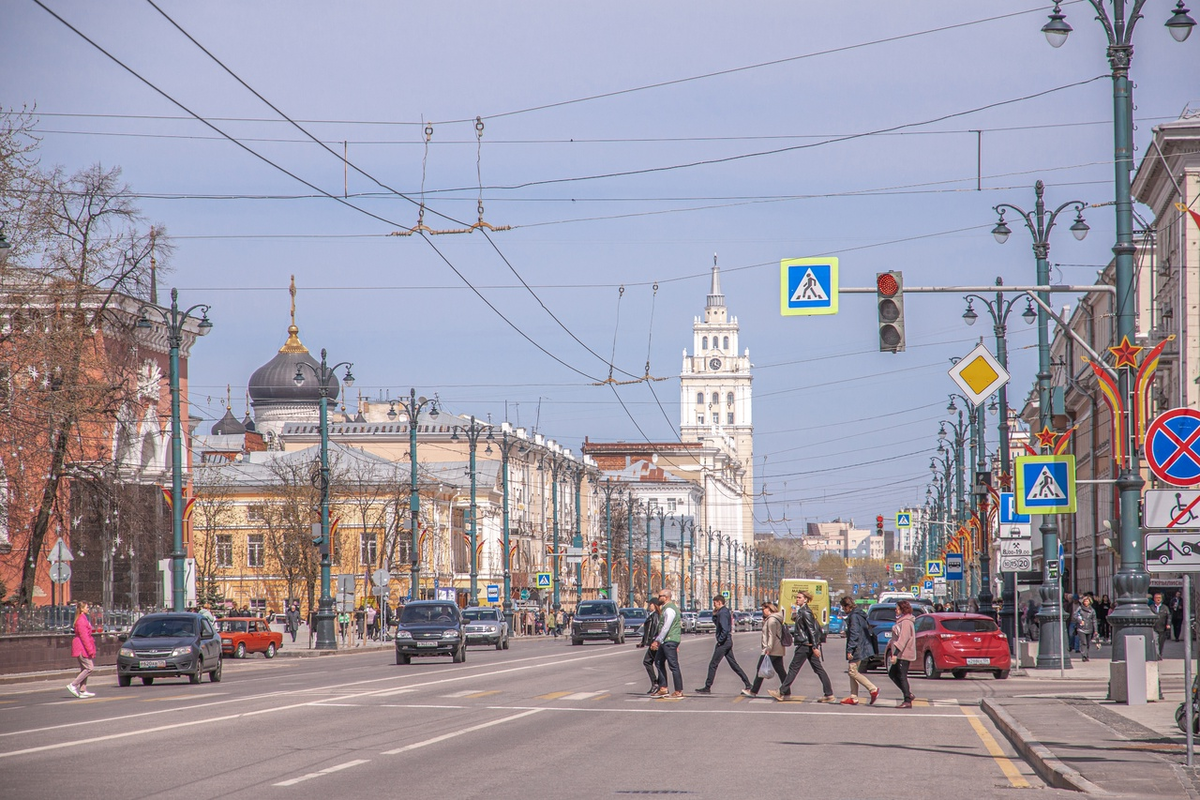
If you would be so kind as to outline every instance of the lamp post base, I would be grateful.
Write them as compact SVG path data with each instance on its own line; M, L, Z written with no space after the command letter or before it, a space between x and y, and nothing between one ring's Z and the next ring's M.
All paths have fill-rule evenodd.
M1157 635L1153 629L1155 615L1145 601L1149 587L1149 575L1144 572L1131 572L1119 571L1114 577L1114 588L1116 592L1116 605L1109 613L1108 620L1112 627L1112 661L1126 661L1126 636L1139 635L1144 636L1145 657L1148 662L1160 660Z
M1059 603L1059 586L1044 584L1039 591L1041 596L1041 608L1037 616L1039 621L1038 654L1036 662L1036 669L1071 669L1072 665L1069 650L1069 643L1066 639L1063 624L1062 609Z
M332 598L322 598L319 602L318 610L315 616L315 638L314 649L321 650L337 650L335 627L335 616Z

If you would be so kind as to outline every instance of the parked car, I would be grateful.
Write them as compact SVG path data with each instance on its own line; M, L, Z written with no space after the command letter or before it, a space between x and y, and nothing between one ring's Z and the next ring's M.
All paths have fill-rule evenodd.
M922 615L915 622L917 657L926 678L936 679L945 671L951 672L955 678L964 678L968 672L979 671L991 672L1000 680L1008 677L1011 665L1008 640L995 621L985 615L953 612L939 612Z
M711 633L715 632L715 623L712 610L700 610L698 614L696 626L696 633Z
M119 686L128 687L135 675L146 685L152 684L155 678L187 676L192 684L199 684L204 673L208 671L211 682L220 682L222 675L221 640L210 622L199 613L152 613L140 618L128 635L122 634L118 638L122 645L117 656L117 677Z
M892 602L873 604L867 612L867 619L877 643L877 653L863 660L860 666L862 670L875 669L880 669L884 667L884 654L891 637L891 631L895 624L897 605ZM932 611L932 607L919 600L911 601L914 616L918 617Z
M682 631L686 633L692 633L696 632L696 626L698 614L694 611L685 611L681 613L681 621Z
M410 665L412 657L451 656L453 663L461 663L466 661L466 640L462 615L457 605L451 602L442 600L420 600L407 602L400 617L395 642L396 664Z
M494 646L496 650L504 650L509 648L510 633L508 624L501 609L496 607L474 607L465 609L461 613L465 624L464 631L467 645L482 644Z
M751 612L751 626L752 630L761 630L763 623L763 614L760 608Z
M732 620L735 631L740 630L751 630L751 617L748 612L739 610L731 612Z
M840 609L832 613L830 617L829 623L826 629L827 633L831 635L840 635L844 633L845 629L846 616Z
M616 603L611 600L591 600L580 602L571 621L571 644L577 646L583 644L584 640L606 639L616 644L624 644L625 637L624 617L619 613Z
M624 621L624 636L634 638L640 638L642 632L642 628L647 618L649 612L642 608L630 607L620 609L620 613Z
M262 652L266 658L273 658L278 650L283 646L283 634L270 629L266 620L260 618L240 617L228 617L217 620L217 626L221 641L222 656L230 656L241 659L246 657L248 653Z

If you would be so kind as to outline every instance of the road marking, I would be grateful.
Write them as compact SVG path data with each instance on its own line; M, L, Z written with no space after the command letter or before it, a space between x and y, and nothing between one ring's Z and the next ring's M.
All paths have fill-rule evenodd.
M404 688L394 689L375 693L374 696L379 697L388 697L396 695L415 692L416 689L404 687Z
M1014 788L1030 788L1030 784L1004 752L995 739L972 710L962 706L961 711L968 719L972 727L1001 770Z
M363 759L359 759L337 765L292 779L272 784L276 786L291 786L310 779L330 774L368 762L369 760Z
M110 697L80 698L56 701L45 704L48 705L55 705L74 704L79 703L81 699L86 702L93 704L116 701L129 698L119 697Z
M897 714L888 709L879 711L830 709L823 711L787 710L781 709L773 711L759 710L752 711L729 708L685 708L677 703L654 703L642 708L633 708L589 706L486 706L492 710L517 710L526 709L559 712L609 713L716 714L761 714L819 716L840 715L861 717L866 716L917 718L958 718L960 714L916 712ZM751 700L749 706L761 702ZM775 704L776 701L769 700L764 702Z
M568 691L559 691L557 692L553 692L537 696L535 699L550 700L555 700L565 698L572 693Z
M394 755L414 750L438 743L463 735L526 717L544 710L540 708L532 708L517 714L455 731L426 740L384 752L383 755Z
M466 697L470 696L480 691L476 689L467 689L440 696L444 698L453 699Z
M561 699L574 701L585 700L595 698L604 692L582 692L566 693L561 696ZM544 695L543 697L548 697Z
M913 707L930 707L930 701L923 699L915 699L912 701Z
M161 702L179 700L185 700L194 699L194 695L173 695L173 696L150 698L145 698L140 701L142 702ZM207 694L206 697L221 696L231 694L228 692L218 692Z
M489 696L501 693L501 690L488 690L471 693L473 694L464 695L467 699L474 699Z

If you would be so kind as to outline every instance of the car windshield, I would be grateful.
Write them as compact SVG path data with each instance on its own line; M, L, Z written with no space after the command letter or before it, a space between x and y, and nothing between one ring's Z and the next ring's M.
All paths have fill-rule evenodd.
M648 616L647 612L641 609L630 608L628 609L622 609L620 612L623 617L627 619L643 619Z
M700 611L699 614L699 618L704 619L711 619L713 615L713 611Z
M196 630L194 620L189 618L167 617L140 621L131 632L131 638L177 638L195 636Z
M448 604L438 604L434 605L410 605L406 606L400 620L401 624L449 624L454 622L458 612L457 606Z
M868 614L869 621L874 622L894 622L896 618L896 609L893 607L888 607L877 605L872 607Z
M468 609L462 612L462 615L465 620L472 621L484 620L491 621L498 621L498 612L491 609L477 609Z
M616 614L615 607L610 603L595 602L589 603L585 602L578 606L576 614L579 616L599 616L612 615Z
M946 630L957 633L989 633L998 630L997 624L993 621L989 619L977 619L968 618L964 619L945 619L941 620L941 624Z
M218 623L220 631L224 632L241 633L247 632L247 622L243 620L220 620Z

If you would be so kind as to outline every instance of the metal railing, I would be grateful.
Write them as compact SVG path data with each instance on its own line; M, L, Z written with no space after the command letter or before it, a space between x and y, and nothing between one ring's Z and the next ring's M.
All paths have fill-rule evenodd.
M74 605L58 605L54 606L18 607L0 607L0 635L60 633L71 634L77 610ZM149 611L141 609L111 608L106 609L91 608L89 615L95 633L129 630L137 619Z

